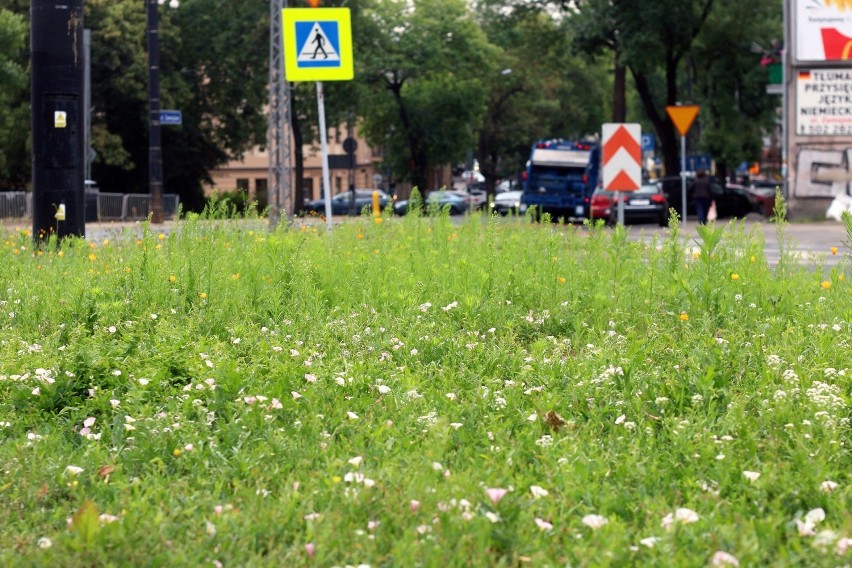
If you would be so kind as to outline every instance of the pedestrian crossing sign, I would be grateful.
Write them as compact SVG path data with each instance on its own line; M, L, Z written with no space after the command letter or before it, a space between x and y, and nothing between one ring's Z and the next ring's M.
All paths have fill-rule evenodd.
M354 76L354 69L352 53L351 20L349 8L284 8L282 12L282 35L286 81L296 82L303 81L318 81L351 80Z

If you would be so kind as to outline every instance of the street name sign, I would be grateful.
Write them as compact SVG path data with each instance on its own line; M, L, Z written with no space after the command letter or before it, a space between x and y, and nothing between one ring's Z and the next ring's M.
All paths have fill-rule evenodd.
M282 37L286 80L291 82L352 80L354 75L351 28L351 17L349 8L283 8L282 13Z
M160 121L161 125L182 125L182 111L178 110L160 110Z

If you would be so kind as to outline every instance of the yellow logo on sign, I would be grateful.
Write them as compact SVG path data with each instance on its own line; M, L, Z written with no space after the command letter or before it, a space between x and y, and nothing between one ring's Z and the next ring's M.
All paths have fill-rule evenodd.
M349 80L354 78L354 68L352 52L351 21L350 10L346 8L284 8L282 12L282 37L286 80L291 82Z

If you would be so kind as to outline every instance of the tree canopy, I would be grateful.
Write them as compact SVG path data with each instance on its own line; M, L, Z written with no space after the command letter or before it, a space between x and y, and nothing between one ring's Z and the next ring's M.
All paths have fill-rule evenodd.
M618 0L526 1L512 0L351 0L356 78L350 83L330 84L326 91L328 123L334 125L351 118L370 143L383 148L383 167L423 189L434 167L478 157L490 190L496 178L520 171L533 140L552 137L575 138L599 133L601 123L617 118L640 122L657 133L667 169L678 171L678 145L664 106L682 101L701 104L698 127L690 133L692 143L726 165L758 158L762 136L771 125L777 101L765 95L766 72L748 48L752 41L767 44L781 35L781 7L778 0L660 0L653 2ZM161 6L161 107L182 110L182 128L163 127L165 191L179 193L185 206L196 209L203 202L202 185L211 170L265 142L268 70L269 10L266 3L231 0L183 0L177 10ZM85 0L85 26L92 30L93 175L106 191L147 192L147 82L146 13L140 0ZM0 187L22 186L29 178L27 44L28 1L0 0ZM316 137L316 101L312 84L293 87L293 131L298 143Z
M0 7L0 189L21 189L30 177L30 165L28 140L25 134L29 129L28 75L22 58L27 36L26 21L22 16Z

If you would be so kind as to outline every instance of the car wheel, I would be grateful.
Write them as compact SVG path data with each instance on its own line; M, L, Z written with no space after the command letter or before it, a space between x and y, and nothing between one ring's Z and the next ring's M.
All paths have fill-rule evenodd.
M661 216L658 221L659 225L659 226L664 227L668 226L668 217L665 215L661 215Z

